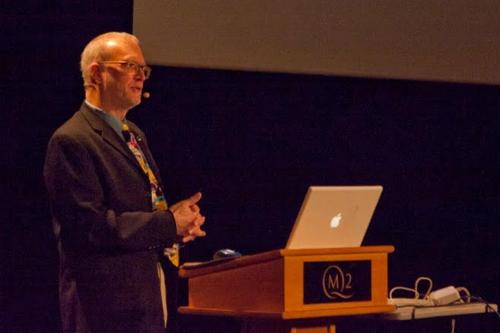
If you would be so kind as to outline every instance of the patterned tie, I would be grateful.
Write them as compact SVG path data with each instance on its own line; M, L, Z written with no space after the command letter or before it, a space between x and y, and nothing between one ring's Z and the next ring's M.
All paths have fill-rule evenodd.
M122 127L122 132L125 139L130 150L133 154L140 165L143 171L147 176L151 185L151 194L153 210L166 210L168 206L161 187L156 177L150 167L140 147L134 134L130 130L127 124L123 122ZM171 247L165 249L164 253L169 259L174 266L179 267L179 244L175 244Z
M125 139L130 150L133 154L140 165L143 171L147 176L150 182L151 187L152 201L152 205L154 210L167 210L167 204L162 190L156 177L150 167L138 143L134 134L130 130L127 124L123 123L122 127L122 131Z
M165 210L168 208L166 200L160 185L156 177L150 167L140 147L134 134L130 131L129 127L126 123L122 123L122 133L128 147L135 157L144 172L148 177L151 187L151 194L153 210ZM168 314L166 301L167 293L166 295L165 275L161 266L158 262L157 269L158 276L160 283L160 289L162 301L162 305L164 324L165 328L167 324L167 316ZM179 245L175 243L169 248L164 248L164 255L167 256L172 264L177 267L179 266Z

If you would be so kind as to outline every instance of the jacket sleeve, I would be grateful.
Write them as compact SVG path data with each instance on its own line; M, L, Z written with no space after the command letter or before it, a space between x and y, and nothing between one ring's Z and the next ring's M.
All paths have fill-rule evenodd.
M104 250L124 250L137 251L158 248L169 244L176 238L176 226L172 213L168 211L129 211L117 212L109 207L103 185L93 160L86 147L81 141L66 135L54 135L49 143L44 169L44 176L49 196L55 227L56 236L61 238L62 242L77 249Z

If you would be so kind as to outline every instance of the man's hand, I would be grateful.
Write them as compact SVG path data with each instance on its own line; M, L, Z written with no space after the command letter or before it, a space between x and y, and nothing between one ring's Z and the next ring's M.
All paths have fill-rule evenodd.
M203 195L199 192L192 196L173 205L168 209L173 213L177 228L177 235L181 237L184 243L191 241L198 237L202 237L206 235L205 231L201 230L201 226L205 223L205 217L201 215L199 206L197 204Z

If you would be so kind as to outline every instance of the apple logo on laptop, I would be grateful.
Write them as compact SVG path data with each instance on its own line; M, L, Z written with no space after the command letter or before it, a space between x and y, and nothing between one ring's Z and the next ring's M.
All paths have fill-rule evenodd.
M342 213L339 213L333 217L332 218L330 222L330 226L331 228L335 228L339 227L339 226L341 222L342 217Z

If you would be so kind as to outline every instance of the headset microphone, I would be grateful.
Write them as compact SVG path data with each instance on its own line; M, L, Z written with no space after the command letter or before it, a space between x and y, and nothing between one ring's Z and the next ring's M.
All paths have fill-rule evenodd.
M143 97L147 99L150 98L151 94L148 92L144 92L142 95Z

